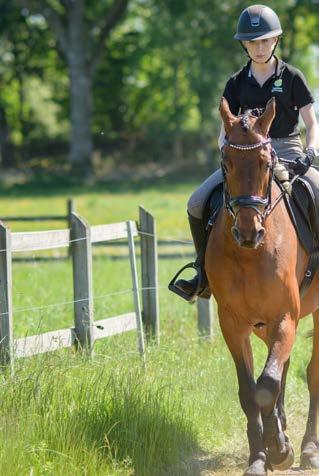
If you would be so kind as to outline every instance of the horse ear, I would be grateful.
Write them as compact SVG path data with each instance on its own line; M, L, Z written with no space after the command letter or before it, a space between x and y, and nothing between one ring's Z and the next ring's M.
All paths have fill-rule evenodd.
M264 113L257 119L256 124L260 129L263 135L266 136L268 135L270 127L275 116L276 110L276 102L275 97L272 97L267 103Z
M231 127L235 121L236 117L231 113L228 102L226 98L222 97L220 103L219 110L224 124L226 135L229 135Z

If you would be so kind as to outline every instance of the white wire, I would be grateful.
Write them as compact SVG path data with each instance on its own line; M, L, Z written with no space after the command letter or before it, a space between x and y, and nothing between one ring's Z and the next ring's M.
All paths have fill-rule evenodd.
M57 303L52 303L47 305L31 307L23 308L19 308L13 309L13 314L29 311L39 310L43 310L49 308L58 307L66 305L70 305L75 303L88 301L88 298L84 298L82 299L74 300L61 302ZM93 296L93 301L106 298L107 297L126 294L133 292L135 290L132 288L120 291L106 294L94 297ZM167 288L164 286L159 286L157 287L138 287L138 291L150 290L163 289ZM0 317L8 314L8 312L0 312Z
M14 314L23 312L41 310L57 307L68 305L72 305L79 302L83 302L88 301L88 297L83 299L81 299L54 303L42 306L37 306L22 308L13 309ZM109 297L118 295L127 294L134 291L134 289L130 289L124 290L95 297L93 297L93 301ZM139 231L139 234L155 237L157 236L157 239L161 239L163 241L172 241L177 242L183 244L189 244L193 243L190 241L171 239L173 238L158 238L158 236L154 234ZM158 286L156 287L139 287L138 291L152 290L159 289L167 289L167 286ZM86 237L70 240L64 244L88 239ZM9 312L2 312L0 315L0 319L7 315ZM63 247L60 243L57 247ZM0 252L8 250L2 249ZM27 251L33 251L31 248Z

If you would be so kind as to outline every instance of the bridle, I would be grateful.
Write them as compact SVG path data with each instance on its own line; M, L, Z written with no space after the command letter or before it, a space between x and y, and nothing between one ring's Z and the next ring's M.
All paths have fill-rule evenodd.
M242 208L251 208L255 210L260 217L262 224L274 207L272 207L271 198L271 193L274 170L277 158L276 154L273 148L271 148L271 161L266 196L264 197L257 195L242 195L234 197L230 196L227 180L227 172L223 160L224 154L224 146L222 151L222 159L221 166L223 175L224 183L223 196L224 194L224 206L229 214L233 218L234 222ZM230 142L226 137L223 144L237 150L254 150L265 146L271 143L271 139L269 138L253 144L238 144ZM233 207L237 207L237 211L235 212Z

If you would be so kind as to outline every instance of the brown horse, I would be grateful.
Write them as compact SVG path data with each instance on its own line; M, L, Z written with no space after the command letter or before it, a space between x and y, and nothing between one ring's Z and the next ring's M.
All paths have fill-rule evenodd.
M285 433L284 391L289 361L299 319L313 312L314 329L312 357L307 370L307 376L310 399L309 415L301 448L301 467L319 469L319 447L317 437L317 416L319 393L319 279L317 274L304 297L300 296L299 287L304 276L309 257L299 241L281 196L281 191L273 179L274 158L268 133L275 114L275 99L270 100L264 113L258 118L249 115L235 116L230 112L226 99L222 98L220 109L226 133L222 157L222 167L224 175L224 205L211 232L206 253L205 268L211 290L217 302L221 330L236 365L239 387L239 400L247 418L247 432L250 451L249 466L244 475L267 475L267 469L287 469L293 464L293 450ZM261 338L268 346L268 356L263 370L256 383L253 374L253 358L250 339L252 331Z

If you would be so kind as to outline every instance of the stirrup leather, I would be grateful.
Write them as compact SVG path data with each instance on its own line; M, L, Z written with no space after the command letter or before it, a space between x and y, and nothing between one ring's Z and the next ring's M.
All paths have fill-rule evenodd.
M168 287L169 290L175 293L186 300L191 302L194 301L197 296L202 290L202 288L203 274L200 266L196 265L196 263L195 262L191 262L182 267L172 279L169 284ZM188 294L179 288L175 286L175 283L180 274L186 269L189 269L187 268L191 268L193 269L197 272L198 276L198 284L196 289L194 293L190 294Z

